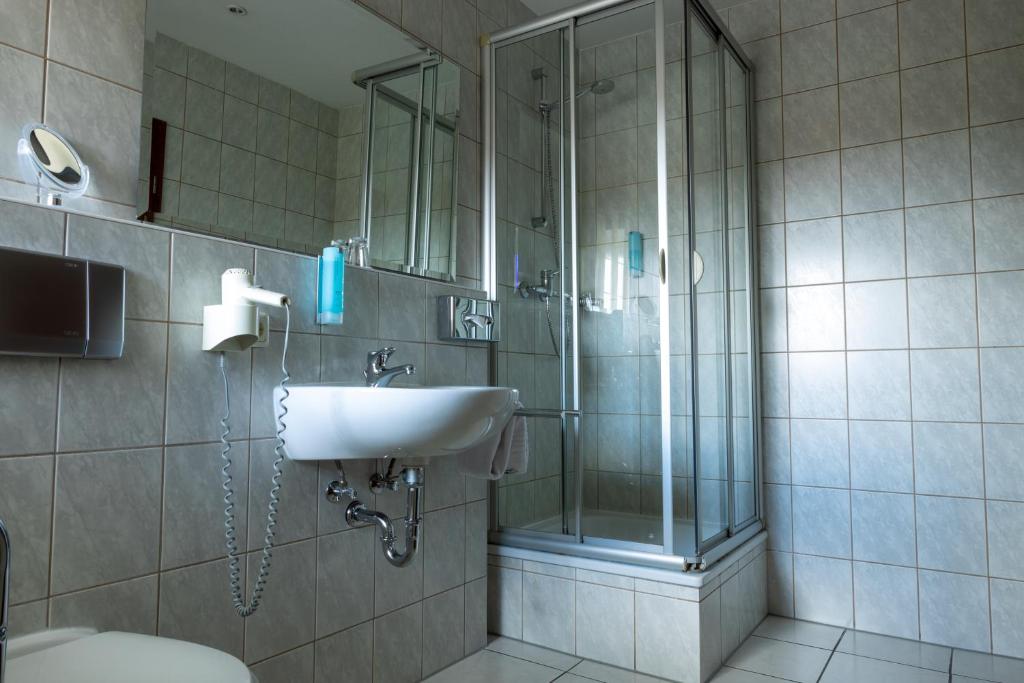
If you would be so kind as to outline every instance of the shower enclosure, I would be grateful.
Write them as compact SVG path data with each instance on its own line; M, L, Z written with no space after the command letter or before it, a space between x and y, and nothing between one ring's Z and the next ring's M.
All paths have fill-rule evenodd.
M492 34L483 50L485 151L484 182L484 286L503 305L503 339L494 353L495 382L520 388L530 423L531 457L528 471L505 477L492 490L492 543L680 569L703 568L761 531L758 462L756 267L752 222L752 70L749 62L702 0L597 0Z

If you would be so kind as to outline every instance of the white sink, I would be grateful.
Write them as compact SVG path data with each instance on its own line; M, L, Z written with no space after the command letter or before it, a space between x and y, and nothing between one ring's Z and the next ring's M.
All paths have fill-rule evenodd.
M388 457L430 457L455 454L475 446L498 433L513 415L519 392L511 388L458 386L411 388L375 388L337 384L289 385L285 438L287 455L294 460L362 459ZM281 391L277 389L274 396L276 410Z

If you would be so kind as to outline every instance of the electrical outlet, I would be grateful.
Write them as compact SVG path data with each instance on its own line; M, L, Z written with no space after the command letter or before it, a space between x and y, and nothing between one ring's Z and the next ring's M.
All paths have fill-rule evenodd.
M265 347L269 345L270 318L268 313L261 312L259 313L258 334L258 341L253 344L253 347Z

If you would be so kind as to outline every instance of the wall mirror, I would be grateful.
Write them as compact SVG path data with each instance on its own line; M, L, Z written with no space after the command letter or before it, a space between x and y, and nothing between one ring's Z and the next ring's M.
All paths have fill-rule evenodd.
M455 278L455 191L460 69L424 47L402 31L349 0L245 0L244 4L228 5L197 0L150 0L147 9L139 204L139 219L303 253L317 253L332 241L364 236L369 244L369 265L447 280Z

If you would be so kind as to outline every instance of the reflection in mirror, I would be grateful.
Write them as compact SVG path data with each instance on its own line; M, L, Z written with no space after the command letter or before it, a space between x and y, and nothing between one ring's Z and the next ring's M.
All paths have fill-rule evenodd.
M89 169L82 161L77 152L61 134L45 125L34 123L24 126L18 145L19 160L23 176L27 183L37 188L37 201L43 202L45 192L45 202L52 205L60 205L63 198L73 198L83 195L89 185Z
M452 202L459 68L440 59L403 32L348 0L247 0L244 14L205 0L150 0L147 9L139 215L140 219L305 253L317 253L332 241L365 236L369 244L371 265L446 278L454 277ZM368 151L374 145L374 170L382 176L371 176ZM369 121L387 133L364 134ZM381 102L377 115L370 117L372 102ZM369 212L367 196L378 202Z

